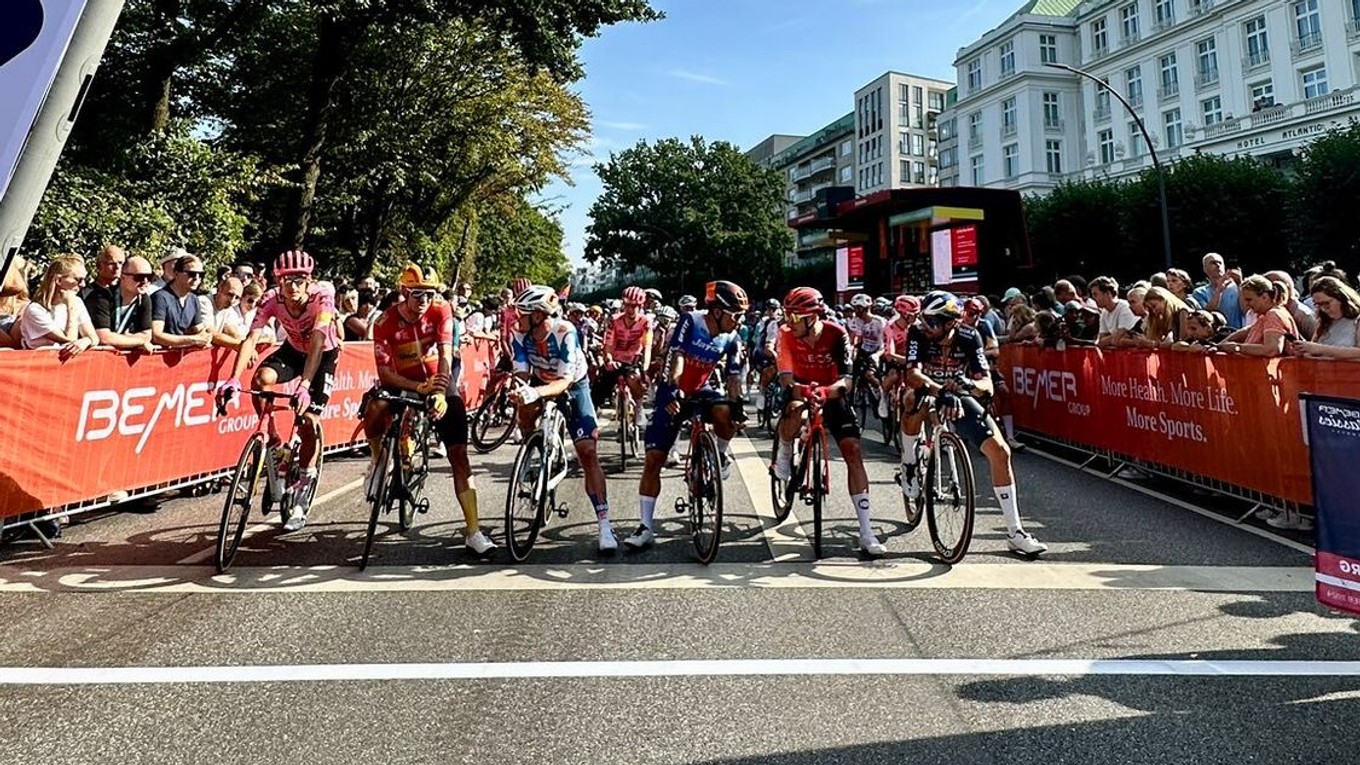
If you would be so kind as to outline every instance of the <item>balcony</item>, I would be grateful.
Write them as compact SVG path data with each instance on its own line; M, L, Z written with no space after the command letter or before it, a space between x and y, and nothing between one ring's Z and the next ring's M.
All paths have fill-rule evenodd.
M1198 2L1191 0L1190 7L1190 14L1192 18L1200 16L1207 13L1213 9L1215 5L1215 0L1198 0Z
M1308 99L1303 102L1305 115L1313 115L1334 109L1352 105L1355 101L1355 89L1336 91L1323 96Z
M1281 104L1275 106L1266 108L1253 113L1250 118L1252 127L1264 126L1284 121L1290 117L1290 110L1287 105Z
M1275 126L1294 122L1304 122L1298 128L1283 131L1286 138L1298 138L1312 135L1330 129L1329 121L1322 115L1338 112L1344 114L1354 109L1360 102L1360 85L1344 90L1336 91L1325 95L1288 104L1280 104L1261 109L1240 117L1229 117L1222 121L1205 127L1195 142L1221 140L1239 133L1269 129L1279 129Z
M1046 132L1061 133L1065 130L1065 123L1061 118L1053 117L1044 117L1044 128Z
M1001 131L1001 138L1004 139L1014 137L1018 131L1017 123L1013 122L1003 124Z
M1178 82L1170 82L1157 89L1159 102L1171 101L1179 96L1179 86Z
M1204 136L1206 140L1215 138L1242 130L1242 121L1235 119L1229 119L1205 126L1204 131Z
M1103 104L1098 104L1095 109L1093 115L1095 123L1099 123L1108 122L1111 118L1112 113L1110 103L1105 103Z
M1165 19L1156 21L1155 20L1151 27L1151 34L1156 35L1169 30L1175 25L1175 21L1174 14Z
M794 182L804 180L828 169L834 169L836 163L834 157L824 157L813 161L812 163L796 168L793 177Z
M1269 66L1271 58L1268 49L1263 49L1249 53L1242 58L1242 65L1244 70L1249 71Z
M1126 98L1130 105L1135 108L1138 108L1142 106L1144 101L1142 92L1141 87L1137 90L1128 94Z
M1219 85L1219 71L1217 67L1199 69L1195 76L1195 86L1197 90L1201 90Z
M1003 68L1000 73L997 81L1003 81L1016 76L1018 72L1016 68L1013 66L1007 69Z
M1093 46L1091 53L1091 59L1093 60L1102 58L1106 56L1110 53L1110 49L1108 45L1102 45L1098 46Z
M1300 36L1291 41L1291 54L1293 59L1297 60L1315 54L1321 53L1323 49L1323 41L1320 33L1311 33L1309 34Z
M1137 32L1132 32L1134 33L1125 36L1121 36L1120 41L1120 48L1126 48L1138 43L1141 39L1141 35Z

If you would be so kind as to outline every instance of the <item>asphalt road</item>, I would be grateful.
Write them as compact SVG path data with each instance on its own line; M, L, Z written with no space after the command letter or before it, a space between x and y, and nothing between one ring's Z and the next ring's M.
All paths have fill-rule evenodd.
M727 525L717 564L699 567L672 504L680 474L668 470L658 516L666 520L654 549L602 558L594 550L595 525L578 479L563 488L570 517L554 520L525 565L512 566L503 550L481 559L464 549L450 482L443 472L430 486L433 508L408 534L383 526L369 571L356 569L368 512L356 487L364 458L329 461L309 526L290 535L265 522L254 528L231 573L215 577L209 565L221 495L186 498L78 519L51 550L26 542L0 549L0 718L0 763L417 763L1136 763L1349 761L1360 742L1360 665L1326 664L1360 660L1356 621L1322 611L1313 601L1310 555L1253 525L1236 526L1028 452L1016 457L1022 515L1051 551L1035 563L1007 553L999 508L984 488L972 552L952 570L935 562L925 528L904 535L892 459L880 446L868 446L876 529L890 547L886 561L862 562L853 550L857 530L848 497L837 487L828 506L826 558L814 563L801 524L776 525L769 510L766 438L758 431L734 443L739 465L726 484ZM513 444L474 460L485 525L498 537ZM604 445L610 500L621 537L637 523L636 469L615 473L612 445ZM843 464L832 463L832 485L843 488Z

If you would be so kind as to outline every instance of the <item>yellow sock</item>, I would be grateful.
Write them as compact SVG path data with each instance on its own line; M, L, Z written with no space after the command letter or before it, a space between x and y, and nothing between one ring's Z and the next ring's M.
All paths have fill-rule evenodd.
M479 524L477 500L477 492L475 488L471 487L458 494L457 498L462 508L465 520L467 534L476 534L479 530Z

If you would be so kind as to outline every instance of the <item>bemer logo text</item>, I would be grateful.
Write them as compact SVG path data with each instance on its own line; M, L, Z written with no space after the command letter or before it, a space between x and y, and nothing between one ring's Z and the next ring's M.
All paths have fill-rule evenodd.
M1058 370L1045 370L1018 366L1013 368L1013 386L1017 394L1031 400L1036 407L1041 396L1046 400L1059 403L1066 403L1068 412L1075 415L1084 417L1090 415L1090 406L1075 400L1078 396L1077 378L1074 373Z
M152 433L166 411L174 412L174 427L205 425L212 421L214 384L206 381L187 384L182 383L170 391L162 393L152 387L133 388L121 393L116 390L94 390L86 392L82 402L80 419L76 436L77 442L102 440L114 435L139 437L135 452L140 454Z

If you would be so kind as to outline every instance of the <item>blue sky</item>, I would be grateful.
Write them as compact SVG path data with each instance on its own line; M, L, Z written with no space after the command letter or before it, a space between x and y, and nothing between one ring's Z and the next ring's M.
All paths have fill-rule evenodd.
M653 0L652 5L666 12L666 20L650 24L613 27L583 45L582 55L588 77L576 85L593 113L594 132L589 157L582 157L573 173L574 187L556 183L542 195L551 206L558 207L566 233L566 249L575 264L581 264L590 207L601 188L589 165L639 141L699 135L749 148L773 133L807 135L853 109L853 92L889 69L954 81L953 62L957 50L997 25L1023 4L1023 0Z

